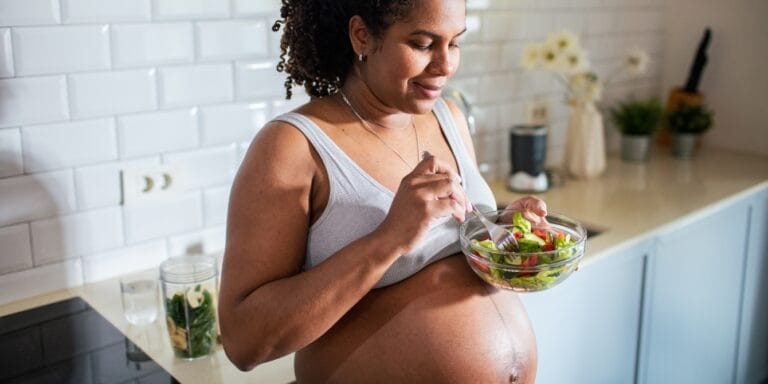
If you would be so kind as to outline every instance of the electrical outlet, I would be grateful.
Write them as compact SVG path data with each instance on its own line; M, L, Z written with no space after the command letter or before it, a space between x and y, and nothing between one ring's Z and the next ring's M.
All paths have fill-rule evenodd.
M162 165L137 167L123 169L121 172L122 188L122 201L124 205L134 204L143 201L154 201L168 199L175 197L182 192L183 180L180 169L176 166L167 164Z
M536 100L526 104L524 115L526 124L537 125L548 125L550 119L549 102L546 100Z

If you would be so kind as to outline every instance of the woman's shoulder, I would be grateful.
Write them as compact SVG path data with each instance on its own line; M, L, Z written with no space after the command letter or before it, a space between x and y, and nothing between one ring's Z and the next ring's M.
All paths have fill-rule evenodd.
M301 140L303 136L300 126L309 123L317 124L316 122L322 119L322 99L313 99L303 104L288 112L275 116L262 127L256 137L256 139L267 140L274 140L289 141L282 144L290 144L296 141L306 141L306 139Z

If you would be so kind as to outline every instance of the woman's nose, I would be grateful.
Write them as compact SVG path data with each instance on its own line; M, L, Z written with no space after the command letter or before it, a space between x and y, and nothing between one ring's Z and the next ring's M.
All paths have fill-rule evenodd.
M431 73L437 75L444 76L448 76L452 74L456 69L458 61L458 55L453 55L447 48L435 53L430 64Z

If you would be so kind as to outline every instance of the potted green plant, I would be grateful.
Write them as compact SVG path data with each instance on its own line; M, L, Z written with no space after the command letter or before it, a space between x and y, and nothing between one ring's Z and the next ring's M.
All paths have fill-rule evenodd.
M682 103L674 110L669 112L666 117L667 129L671 132L673 140L672 145L673 154L678 157L685 158L692 157L695 153L696 147L698 143L699 137L711 127L713 122L713 112L704 105L695 105Z
M641 100L629 100L621 103L617 106L610 109L610 114L612 121L622 135L622 158L627 161L641 162L647 160L651 135L657 130L660 125L663 114L663 109L660 102L654 98Z

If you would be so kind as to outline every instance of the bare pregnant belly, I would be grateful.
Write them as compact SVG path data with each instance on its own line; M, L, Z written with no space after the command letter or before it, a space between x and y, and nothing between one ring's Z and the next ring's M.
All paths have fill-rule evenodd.
M295 369L298 383L330 382L334 383L534 383L536 367L536 353L535 340L525 309L515 293L492 288L476 277L460 256L452 256L431 265L403 282L372 291L321 338L296 354Z

